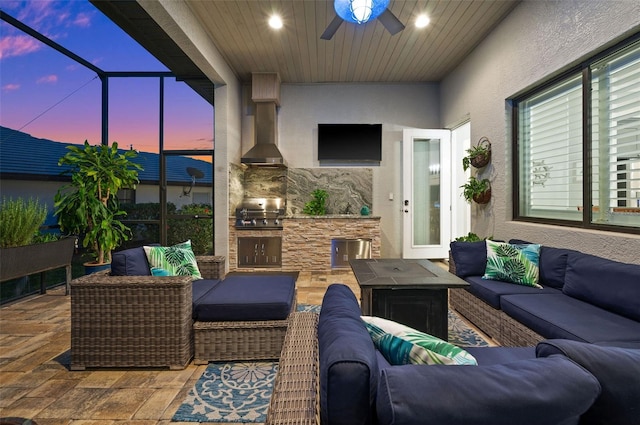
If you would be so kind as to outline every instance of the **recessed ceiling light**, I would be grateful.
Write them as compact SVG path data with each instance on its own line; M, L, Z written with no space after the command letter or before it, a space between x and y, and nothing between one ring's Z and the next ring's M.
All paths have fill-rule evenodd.
M281 19L278 15L272 15L269 20L269 26L275 29L279 29L283 27L283 23Z
M421 14L423 15L420 15L416 18L415 25L418 28L423 28L429 25L430 21L429 17L427 15Z

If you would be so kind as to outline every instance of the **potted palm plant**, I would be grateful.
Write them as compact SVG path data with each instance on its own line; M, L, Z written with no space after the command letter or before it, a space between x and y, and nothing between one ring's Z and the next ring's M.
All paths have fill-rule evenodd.
M478 179L472 175L467 183L466 183L460 187L464 189L462 194L468 202L474 201L479 204L485 204L489 202L491 198L491 185L489 179Z
M135 150L119 151L116 141L111 146L105 145L92 146L86 140L83 147L72 145L66 147L69 151L59 160L58 165L70 167L63 173L71 175L71 183L60 188L54 199L55 214L62 231L72 234L83 235L82 244L94 256L93 261L84 264L85 266L107 268L111 260L111 251L130 238L131 232L118 218L127 215L120 208L116 193L123 188L133 188L138 182L138 171L143 168L131 160L138 155Z

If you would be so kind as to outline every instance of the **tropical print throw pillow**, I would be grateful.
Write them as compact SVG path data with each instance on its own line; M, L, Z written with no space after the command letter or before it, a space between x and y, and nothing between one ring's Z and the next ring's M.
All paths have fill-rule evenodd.
M539 262L540 244L517 244L501 243L487 240L487 262L483 279L490 279L502 281L539 288L543 288L538 284L539 278Z
M475 358L463 349L438 338L393 321L377 317L367 316L361 316L376 347L392 365L415 364L422 364L433 365L437 364L450 365L477 365Z
M195 255L192 250L190 240L169 247L153 246L143 246L153 275L176 276L191 276L193 280L202 279L196 260ZM157 274L153 274L154 270ZM160 273L159 269L163 270Z

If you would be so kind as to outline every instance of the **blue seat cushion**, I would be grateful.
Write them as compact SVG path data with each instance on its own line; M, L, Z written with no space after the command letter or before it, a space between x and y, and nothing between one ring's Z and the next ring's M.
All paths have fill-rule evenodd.
M464 349L475 358L479 366L486 366L496 364L503 364L516 361L534 358L536 358L535 347L502 347L496 346L494 347L465 347Z
M548 287L536 288L529 286L520 285L507 282L488 279L483 279L479 276L471 276L464 279L471 285L466 289L475 296L488 304L494 308L500 309L500 300L503 295L520 294L536 294L553 293L560 294L561 292L557 289Z
M452 425L575 425L600 393L600 385L594 376L567 358L560 356L546 358L535 358L507 363L484 366L407 365L391 367L381 371L377 401L377 414L380 425L413 425L417 424Z
M595 256L575 252L568 255L567 267L563 292L568 295L640 322L640 265L622 263Z
M613 347L605 347L566 340L549 340L539 343L536 348L538 357L546 357L556 354L563 354L587 370L597 378L602 388L602 392L591 407L583 416L582 420L584 424L595 424L624 425L640 423L640 347L636 349Z
M150 276L151 274L150 267L143 247L136 247L112 253L111 270L111 275L118 276Z
M542 336L548 338L568 339L586 342L627 341L637 341L640 334L640 323L563 294L541 294L537 295L506 295L501 298L501 308L505 313Z
M291 311L295 295L295 277L288 275L257 275L230 276L220 282L195 301L194 318L199 321L247 321L280 320L286 319Z
M219 279L214 280L204 279L200 279L192 281L192 298L193 302L192 306L192 314L194 319L196 319L196 313L195 315L197 301L201 298L207 293L221 282Z
M375 403L379 370L376 351L372 340L361 318L360 308L354 294L347 286L340 284L332 284L328 288L324 296L318 324L320 390L320 415L322 425L370 425L375 423Z

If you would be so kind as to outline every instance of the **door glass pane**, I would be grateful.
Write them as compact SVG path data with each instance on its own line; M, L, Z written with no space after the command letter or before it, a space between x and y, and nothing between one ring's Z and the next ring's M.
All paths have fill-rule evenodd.
M440 245L440 139L413 139L413 146L413 218L413 245Z

